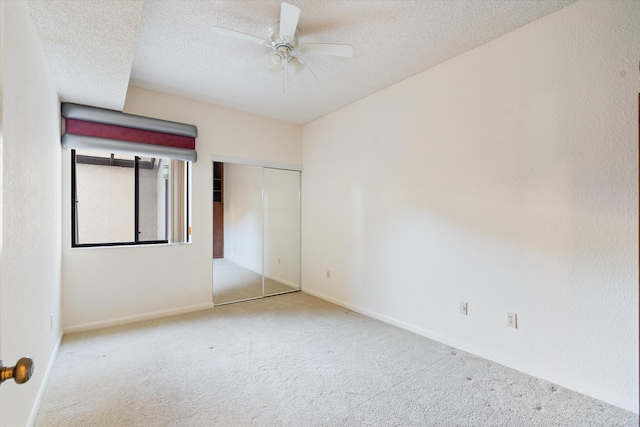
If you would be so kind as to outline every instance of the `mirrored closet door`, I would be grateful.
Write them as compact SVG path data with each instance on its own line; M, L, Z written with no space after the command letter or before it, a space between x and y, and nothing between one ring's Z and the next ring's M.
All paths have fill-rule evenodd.
M263 261L264 296L300 289L300 231L301 227L300 218L300 172L288 170L264 168L263 173L264 245Z
M246 300L300 290L300 171L279 169L245 164L214 162L213 185L213 301L215 305Z

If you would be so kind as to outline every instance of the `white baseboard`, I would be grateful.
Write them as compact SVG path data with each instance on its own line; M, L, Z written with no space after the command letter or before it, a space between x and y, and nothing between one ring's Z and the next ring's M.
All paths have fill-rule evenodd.
M378 313L344 301L326 295L303 287L302 292L306 293L324 300L349 309L356 312L412 332L425 337L470 353L477 354L474 350L469 350L465 344L422 328L416 326Z
M375 319L414 333L460 350L495 362L504 366L542 378L544 377L527 366L519 364L498 355L492 354L465 343L419 327L378 313L330 296L311 290L304 288L302 291L311 295Z
M203 310L213 308L213 302L171 309L135 315L100 321L65 327L62 332L65 334L88 331L107 327L120 325L170 316Z
M353 311L412 332L425 337L460 350L486 359L507 367L561 386L562 387L584 394L621 408L628 410L637 414L636 409L623 400L613 399L608 395L597 388L589 387L567 378L551 378L543 371L537 367L525 364L519 361L515 360L474 347L467 344L399 320L383 315L347 302L346 301L334 298L313 290L303 288L302 292L349 309Z
M297 290L301 288L297 285L284 280L276 277L275 276L265 275L263 276L266 277L264 278L273 280L279 283L287 286Z
M53 349L37 394L30 415L26 424L27 427L31 427L35 425L41 404L45 394L48 384L59 350L63 336L63 331L60 331L57 341Z

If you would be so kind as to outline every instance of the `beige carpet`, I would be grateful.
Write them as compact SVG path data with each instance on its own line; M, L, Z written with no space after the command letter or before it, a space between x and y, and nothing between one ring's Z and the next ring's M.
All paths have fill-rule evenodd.
M226 305L201 312L96 331L65 336L37 420L37 426L396 426L638 426L637 415L449 347L298 292L236 304Z
M238 265L226 259L213 259L213 301L215 305L244 300L263 296L262 279L261 275ZM289 286L269 278L265 278L264 287L264 295L270 295L297 290Z

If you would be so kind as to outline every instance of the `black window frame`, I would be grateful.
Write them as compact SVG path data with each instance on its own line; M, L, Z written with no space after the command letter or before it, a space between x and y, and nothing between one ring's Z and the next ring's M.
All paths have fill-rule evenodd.
M71 248L127 246L146 245L169 244L167 224L165 224L165 232L167 235L167 239L161 240L139 240L139 169L152 169L155 158L148 162L141 161L139 156L135 156L135 161L115 160L114 154L112 154L110 163L103 163L95 157L76 155L76 150L72 148L71 153ZM83 164L106 165L134 168L134 241L98 243L77 243L77 201L76 164L77 157L85 157ZM169 205L169 200L165 196L165 205L167 210ZM187 171L190 163L186 162ZM187 180L187 194L189 185ZM187 196L187 210L189 201ZM167 191L165 188L165 195Z

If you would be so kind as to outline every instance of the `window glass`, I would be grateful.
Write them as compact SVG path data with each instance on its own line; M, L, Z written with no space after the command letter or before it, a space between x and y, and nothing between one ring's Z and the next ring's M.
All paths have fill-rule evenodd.
M163 174L163 164L167 164L167 160L163 159L141 159L139 165L139 232L138 237L140 241L167 240L167 232L166 228L168 212L166 203L168 190L168 183Z
M97 246L102 245L166 243L172 234L174 242L188 242L188 217L181 215L177 218L173 218L176 212L188 211L188 179L185 173L188 169L188 162L159 158L139 157L114 153L72 150L72 196L75 208L72 214L72 238L73 246ZM176 176L172 177L172 168Z
M90 155L76 155L76 243L83 244L89 244L113 242L130 242L134 239L135 225L134 209L135 203L135 188L133 160L127 159L130 163L130 167L120 166L111 166L111 153L90 153Z

